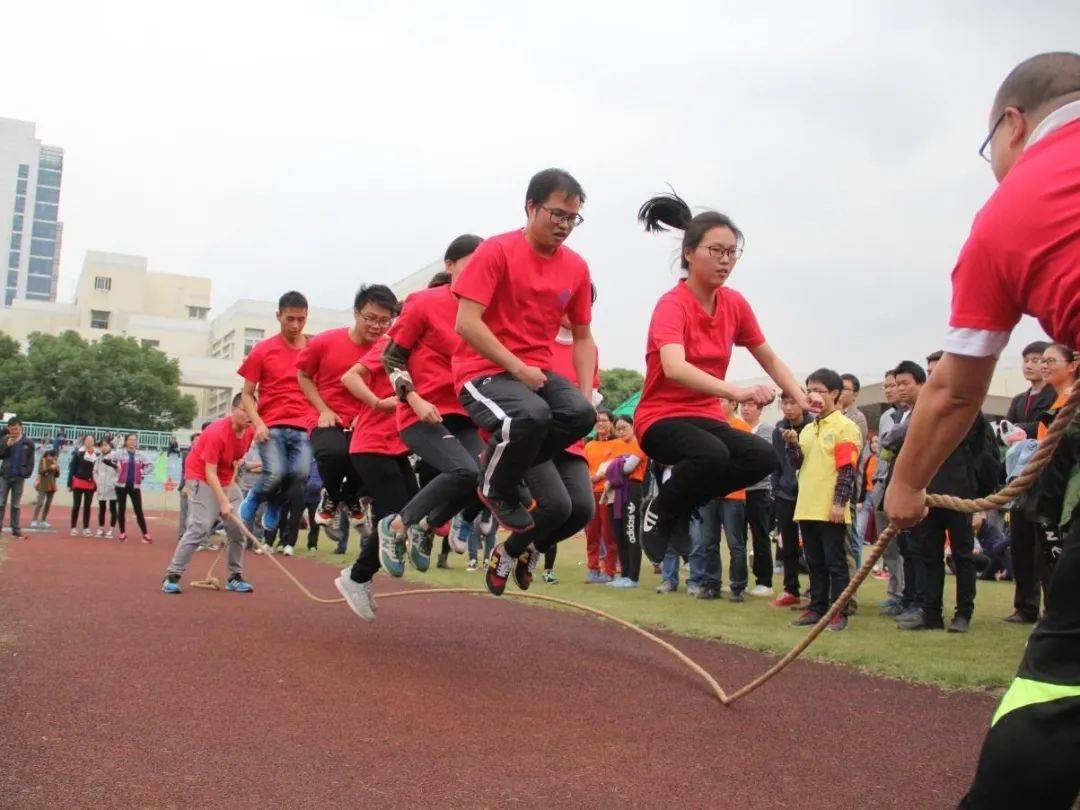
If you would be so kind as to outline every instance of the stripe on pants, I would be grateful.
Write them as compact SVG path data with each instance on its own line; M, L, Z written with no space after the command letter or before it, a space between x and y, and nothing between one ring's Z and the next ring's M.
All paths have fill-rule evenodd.
M499 435L500 440L496 445L489 462L486 466L481 484L481 492L486 497L490 496L490 483L492 475L504 451L510 440L511 419L496 402L482 395L472 381L467 381L464 387L475 400L484 405L501 424Z

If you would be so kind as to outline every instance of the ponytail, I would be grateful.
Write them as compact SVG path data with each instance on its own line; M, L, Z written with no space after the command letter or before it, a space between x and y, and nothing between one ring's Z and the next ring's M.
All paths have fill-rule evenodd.
M737 243L741 246L746 241L743 234L728 216L713 210L706 210L695 216L686 202L673 191L669 194L657 195L646 201L639 210L638 219L643 225L646 231L656 233L675 228L684 232L680 256L680 265L683 270L688 270L689 264L686 258L686 253L697 249L706 233L714 227L728 228L735 235Z

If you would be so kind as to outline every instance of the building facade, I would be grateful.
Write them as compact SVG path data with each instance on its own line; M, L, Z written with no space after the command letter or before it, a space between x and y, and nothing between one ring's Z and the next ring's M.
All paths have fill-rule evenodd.
M63 149L42 144L35 136L35 124L0 117L0 238L7 247L6 281L3 302L9 308L14 300L55 301L63 226L59 219L59 205L63 166Z

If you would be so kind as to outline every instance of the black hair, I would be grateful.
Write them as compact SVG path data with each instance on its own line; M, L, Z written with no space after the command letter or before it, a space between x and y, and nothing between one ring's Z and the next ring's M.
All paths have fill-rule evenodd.
M288 309L299 309L308 310L308 302L305 296L301 293L295 290L291 290L282 295L279 299L278 304L278 312Z
M605 408L601 408L596 411L598 419L601 416L607 416L610 422L614 423L615 417L612 411Z
M1065 344L1055 342L1047 345L1045 350L1054 350L1061 354L1067 364L1079 360L1077 352Z
M1080 93L1080 54L1069 52L1048 52L1031 57L1018 65L1008 74L996 94L991 117L997 117L1008 107L1016 107L1026 113L1034 112L1053 100L1069 95Z
M851 382L855 393L859 392L861 388L860 381L854 374L849 373L841 374L841 380Z
M595 304L598 296L598 290L594 282L590 282L591 302L593 304Z
M241 406L243 402L243 396L242 392L236 394L232 400L231 407L235 408ZM211 422L207 422L203 424L202 429L204 432L211 423Z
M632 426L634 423L633 416L629 414L620 414L614 417L614 422L622 421Z
M434 274L427 284L428 289L447 285L452 282L452 278L449 272L443 271L439 271Z
M236 407L239 402L242 402L242 394L237 394L233 399L232 407ZM201 431L205 431L213 422L209 420L202 423L201 427Z
M388 310L392 313L397 314L399 307L398 299L390 288L382 284L361 285L354 298L354 310L360 311L366 303L371 303Z
M56 457L57 455L57 451L51 448L49 448L44 450L43 457L51 456Z
M736 243L741 246L745 241L744 235L729 217L719 212L711 210L703 211L695 216L686 202L674 192L667 194L663 194L652 197L640 207L637 218L649 232L661 232L670 228L684 231L680 256L680 265L685 271L689 266L685 252L697 249L706 233L714 227L724 227L732 231L736 238Z
M943 356L944 352L940 349L929 354L926 358L927 364L940 361Z
M1051 343L1039 340L1031 343L1024 347L1021 356L1025 357L1031 354L1036 354L1041 355Z
M138 438L137 433L131 432L130 433L126 433L124 436L124 442L126 443L127 439L131 438L132 437Z
M824 368L820 368L809 375L806 380L808 387L811 382L816 382L825 386L828 392L842 392L843 386L841 375L832 369Z
M899 363L893 371L894 377L903 374L910 374L918 384L924 384L927 378L925 370L914 361L904 360Z
M562 169L550 168L539 172L530 179L526 192L526 204L531 202L538 206L544 204L553 193L562 192L568 199L577 198L583 204L586 200L586 195L580 183L570 174Z
M884 372L883 377L887 378L891 376L895 378L896 369L889 369Z
M12 416L7 420L7 424L9 427L17 424L22 425L21 419L16 416Z
M449 244L444 254L444 261L449 262L455 262L472 254L484 240L480 237L472 234L465 234L457 237Z

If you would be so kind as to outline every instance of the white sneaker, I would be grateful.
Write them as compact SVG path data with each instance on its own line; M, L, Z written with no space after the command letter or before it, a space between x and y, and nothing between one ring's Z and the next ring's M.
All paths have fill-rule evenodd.
M262 544L259 544L255 546L253 550L255 555L261 555L264 553Z
M113 538L114 534L113 528L109 528L111 529L106 530L105 537L109 539Z
M352 580L350 574L351 568L343 568L339 576L335 581L335 586L344 598L349 607L364 621L371 622L375 620L376 605L371 581L364 583L358 583Z
M34 520L33 519L30 523L30 529L34 529L38 528L38 521Z
M70 536L74 537L78 536L79 532L78 532L77 528L72 528L70 531Z
M88 538L93 536L93 535L92 531L88 528L83 530L83 536L87 537Z
M37 524L39 528L50 529L52 528L52 525L46 521L41 521Z
M294 556L294 549L292 545L288 545L283 547L282 554L285 556L291 557Z
M749 595L759 597L774 597L774 588L765 585L759 584L755 586L755 587L748 591Z
M96 537L99 538L103 538L104 536L104 529L100 528L99 528L96 533Z

